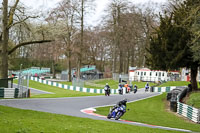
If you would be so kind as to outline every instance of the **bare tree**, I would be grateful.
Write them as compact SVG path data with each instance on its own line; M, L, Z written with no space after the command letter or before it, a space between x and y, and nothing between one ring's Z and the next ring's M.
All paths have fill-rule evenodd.
M79 1L74 1L68 0L66 1L62 1L57 8L54 9L50 14L47 20L49 21L47 22L53 21L55 29L54 30L54 31L57 30L57 37L64 41L62 42L65 43L66 54L65 55L67 56L68 60L69 78L69 81L71 81L71 68L72 70L71 61L73 59L71 59L73 51L73 38L77 31L76 25L75 25L78 14L78 7L77 2ZM56 20L56 24L55 22Z
M3 0L3 20L2 18L3 24L3 29L1 33L0 40L0 44L1 48L0 51L1 61L0 78L7 78L8 74L8 56L12 53L18 48L22 46L28 45L36 43L43 43L52 41L50 40L43 40L35 41L23 42L18 44L9 50L8 50L9 32L11 28L12 27L27 20L31 16L28 16L22 20L20 21L16 21L15 23L14 18L15 14L19 0L16 0L14 4L10 9L8 12L8 0Z

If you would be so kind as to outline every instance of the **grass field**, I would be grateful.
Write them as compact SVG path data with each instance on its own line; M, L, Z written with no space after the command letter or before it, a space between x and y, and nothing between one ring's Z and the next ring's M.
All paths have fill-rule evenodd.
M41 112L26 110L24 110L13 108L2 106L0 106L0 129L1 133L122 133L120 132L127 133L179 133L181 132L163 130L144 127L142 127L111 122L96 120L94 120L86 118L81 118L55 114Z
M107 82L111 88L114 89L118 89L118 80L106 79L104 80L98 80L94 81L94 84L106 85ZM176 86L186 86L191 82L183 81L169 81L165 83L164 83L157 87L161 87ZM135 83L138 87L139 88L144 88L146 83L147 82L132 82L133 86ZM84 85L84 87L89 88L99 89L103 89L103 87L99 87L90 85ZM69 85L72 85L72 82L59 82L61 83ZM153 86L157 84L149 82L150 86ZM200 89L200 86L198 82L198 86Z
M164 83L157 87L162 87L175 86L186 86L191 82L183 81L169 81L165 83Z
M85 88L89 88L98 89L103 89L105 87L100 87L88 85L84 85ZM59 82L59 83L68 85L72 86L72 82L68 82L64 81L65 82Z
M190 94L189 98L187 102L187 104L192 106L196 108L200 108L200 92L198 92Z
M200 133L200 124L190 123L192 122L186 122L181 116L181 118L172 113L167 111L166 108L166 103L165 98L166 100L166 94L162 94L162 95L148 99L132 103L130 103L126 106L130 109L122 118L123 119L138 122L155 125L171 127L178 128L186 129L194 131L199 131ZM105 107L101 108L97 108L97 112L96 113L104 115L107 115L109 110L109 107Z
M118 87L118 81L109 79L110 80L106 79L104 80L97 80L92 82L94 85L86 85L85 83L84 87L87 88L102 89L104 89L104 87L100 87L97 85L104 85L102 86L106 85L107 82L111 88L112 89L117 89ZM72 85L72 82L58 82L60 83L70 85ZM96 84L96 87L95 85Z
M93 85L84 85L84 87L89 88L100 89L104 89L104 87L98 87L98 85L106 85L107 82L111 88L112 89L118 89L119 81L118 80L106 79L104 80L97 80L92 82L97 85L95 86L96 85L91 86ZM132 85L136 85L135 84L139 87L137 88L144 88L146 83L147 82L132 82ZM60 83L69 85L73 85L72 84L71 82L58 82ZM151 87L152 86L156 84L155 83L149 83Z
M31 98L51 98L66 97L72 97L87 96L92 96L101 95L99 94L88 93L73 91L64 89L52 86L51 86L44 84L34 81L31 81L30 79L29 83L29 87L41 90L51 92L55 94L47 94L35 95L31 95ZM17 83L17 80L14 80L15 83Z
M62 82L57 82L59 83L72 86L72 82L64 81Z

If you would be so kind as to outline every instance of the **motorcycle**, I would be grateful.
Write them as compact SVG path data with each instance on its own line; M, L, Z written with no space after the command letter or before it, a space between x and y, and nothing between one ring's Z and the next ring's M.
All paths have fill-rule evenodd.
M110 96L110 89L106 89L108 90L105 90L105 96Z
M118 90L120 95L123 95L123 89L121 88L119 89Z
M137 87L134 87L134 95L137 91Z
M134 95L137 91L137 89L134 89Z
M145 86L145 92L148 92L149 88L149 86Z
M120 119L121 115L122 117L126 111L126 106L122 105L122 106L117 107L114 109L110 109L110 111L107 117L109 119L114 118L116 120Z

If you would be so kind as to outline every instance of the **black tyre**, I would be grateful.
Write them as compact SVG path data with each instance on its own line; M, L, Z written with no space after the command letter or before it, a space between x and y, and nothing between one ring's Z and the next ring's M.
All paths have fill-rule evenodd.
M115 120L117 120L122 116L122 112L118 112L115 118Z
M111 119L111 114L108 114L107 118L110 119Z

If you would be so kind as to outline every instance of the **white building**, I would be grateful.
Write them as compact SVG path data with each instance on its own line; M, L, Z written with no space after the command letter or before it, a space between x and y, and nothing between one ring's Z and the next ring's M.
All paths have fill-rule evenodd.
M170 71L169 73L165 71L155 70L151 70L147 68L140 68L130 67L129 70L129 80L132 81L142 81L155 82L162 81L177 80L175 79L179 78L179 72L177 71Z
M181 70L181 81L190 81L191 80L191 76L190 69L184 68L183 68ZM200 82L200 67L197 74L197 81Z

